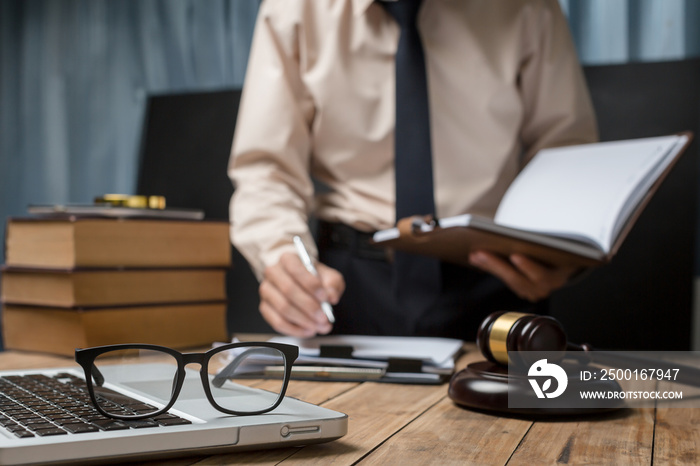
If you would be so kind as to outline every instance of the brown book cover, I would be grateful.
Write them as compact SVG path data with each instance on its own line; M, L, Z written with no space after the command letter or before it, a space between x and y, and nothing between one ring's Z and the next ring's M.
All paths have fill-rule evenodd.
M435 256L444 261L469 266L469 255L473 252L482 250L492 252L505 257L517 253L536 259L545 264L567 266L594 266L602 264L608 260L603 252L584 243L532 235L523 232L504 229L485 218L465 215L463 224L455 224L445 227L436 227L424 232L413 227L415 219L409 218L400 220L398 229L402 233L395 238L378 242L375 244L412 253Z
M435 256L447 262L469 265L469 255L476 250L489 251L506 257L514 253L523 254L546 264L584 267L603 264L611 260L658 188L692 140L692 133L686 132L678 135L601 143L552 149L542 158L539 152L511 185L502 200L495 219L468 214L441 219L437 222L419 217L400 218L396 228L380 231L373 236L376 245L408 252Z
M5 251L6 264L10 266L27 267L73 268L78 267L166 267L217 266L226 267L230 265L229 224L225 221L192 221L161 219L111 218L66 216L57 218L47 217L10 218L7 224Z
M150 343L176 348L184 348L210 345L216 341L229 341L226 329L226 302L208 303L71 309L4 304L2 314L5 349L43 352L73 356L75 348L80 348L123 343Z
M164 268L130 269L50 269L3 267L2 272L2 282L1 297L4 303L63 307L67 308L76 307L107 306L161 303L176 303L226 300L225 280L226 268Z

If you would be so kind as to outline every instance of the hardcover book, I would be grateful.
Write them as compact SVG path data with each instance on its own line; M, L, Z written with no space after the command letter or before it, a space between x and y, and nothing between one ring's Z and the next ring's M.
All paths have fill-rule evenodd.
M142 342L178 348L208 346L217 341L226 341L226 301L210 303L197 303L69 309L52 307L16 305L4 303L3 310L4 345L8 349L44 352L72 356L75 349L112 344Z
M226 267L230 265L229 223L225 221L186 221L178 220L66 216L56 217L12 218L8 221L6 235L6 264L10 266L67 268L82 267L144 267L215 266Z
M2 271L2 301L8 303L64 307L107 306L158 303L175 303L226 300L225 284L226 270L222 268L166 268L128 269L105 268L85 269L37 269L5 267Z
M436 220L415 217L401 219L396 228L376 232L372 240L378 245L416 253L436 256L446 261L469 265L469 254L479 249L507 256L518 252L550 265L594 266L610 261L650 199L689 143L692 137L689 132L675 135L544 149L536 154L508 188L493 219L468 214Z

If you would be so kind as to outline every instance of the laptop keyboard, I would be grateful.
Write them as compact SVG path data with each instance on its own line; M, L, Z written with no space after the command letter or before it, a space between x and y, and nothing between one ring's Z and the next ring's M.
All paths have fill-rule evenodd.
M0 377L0 425L20 438L29 438L37 436L65 435L92 432L160 427L174 425L191 424L186 419L167 413L148 419L129 421L116 420L105 417L95 409L90 399L84 380L71 374L64 373L51 376L40 374ZM125 413L153 412L153 407L120 394L120 408ZM100 386L99 391L115 393L108 389Z

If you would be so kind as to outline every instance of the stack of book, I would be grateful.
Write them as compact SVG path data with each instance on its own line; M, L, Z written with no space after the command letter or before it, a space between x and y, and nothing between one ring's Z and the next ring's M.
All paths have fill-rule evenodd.
M114 218L64 215L8 219L6 231L5 251L6 263L2 270L2 315L5 348L72 355L75 348L134 342L158 344L178 348L206 345L227 339L225 276L230 263L230 247L227 222L144 218Z

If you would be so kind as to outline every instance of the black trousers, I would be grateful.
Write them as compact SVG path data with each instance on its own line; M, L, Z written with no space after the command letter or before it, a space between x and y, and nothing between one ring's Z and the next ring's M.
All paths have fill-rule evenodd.
M397 303L391 291L392 264L388 252L369 243L371 235L353 229L345 225L320 222L318 242L321 262L340 271L346 280L346 290L341 300L334 308L336 320L332 334L343 334L406 336L435 336L457 338L474 342L481 321L492 312L503 310L545 314L548 302L544 301L534 305L517 297L499 279L474 269L447 263L441 263L442 281L442 292L434 306L427 310L408 309Z

